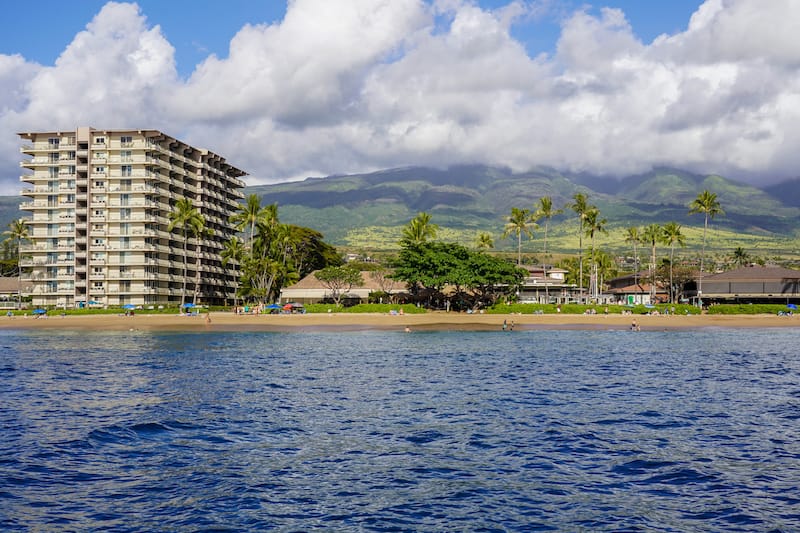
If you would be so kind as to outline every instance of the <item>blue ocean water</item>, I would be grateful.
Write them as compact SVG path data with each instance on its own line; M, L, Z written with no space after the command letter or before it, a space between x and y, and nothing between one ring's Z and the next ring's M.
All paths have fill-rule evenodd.
M755 330L705 329L662 332L591 331L440 332L172 333L94 333L0 331L0 530L7 531L712 531L800 531L800 332L796 329Z

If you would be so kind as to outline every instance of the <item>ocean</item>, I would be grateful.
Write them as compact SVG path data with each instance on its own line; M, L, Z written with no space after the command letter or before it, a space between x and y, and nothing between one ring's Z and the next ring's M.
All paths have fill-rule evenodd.
M5 531L740 531L800 531L800 330L791 327L765 330L708 329L635 332L566 330L397 332L182 333L29 331L0 330L0 530Z

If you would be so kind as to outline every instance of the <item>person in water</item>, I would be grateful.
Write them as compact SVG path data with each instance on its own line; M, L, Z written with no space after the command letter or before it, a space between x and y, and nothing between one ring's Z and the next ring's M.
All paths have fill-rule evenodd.
M634 318L631 325L631 331L640 331L640 327L638 324L637 320Z

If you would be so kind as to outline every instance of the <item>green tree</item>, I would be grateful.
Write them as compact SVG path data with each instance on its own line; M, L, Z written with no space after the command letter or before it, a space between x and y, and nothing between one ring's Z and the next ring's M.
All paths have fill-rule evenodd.
M638 272L639 274L639 265L638 246L642 241L642 233L640 229L634 226L626 229L625 237L625 241L632 244L634 257L634 283L637 288L639 287Z
M682 229L681 225L673 221L666 224L663 228L663 242L670 247L669 272L670 302L674 303L675 299L674 298L675 295L673 275L674 255L675 246L677 245L681 247L685 247L685 237L680 229Z
M233 263L240 268L246 252L244 242L237 236L232 236L225 244L225 246L221 253L222 264L225 268L228 264ZM239 282L240 284L239 272L238 268L233 271L238 274L233 277L235 285L234 292L234 307L238 307Z
M516 235L518 242L518 251L517 266L521 265L521 252L522 236L525 235L532 237L532 230L537 227L530 210L512 207L511 214L507 217L507 221L502 238L506 238L512 234Z
M589 205L587 196L582 193L575 193L573 196L573 202L567 205L577 214L579 225L578 231L579 241L579 253L578 262L579 274L578 278L579 282L579 290L581 301L583 297L583 237L585 226L586 217L594 206Z
M183 278L180 304L182 309L185 301L188 265L187 261L189 236L196 228L205 226L204 220L200 212L194 206L190 198L183 197L177 200L172 210L169 214L169 220L168 231L171 232L175 229L178 229L181 235L183 243Z
M591 243L591 254L592 276L593 282L591 282L593 292L592 294L595 298L599 293L600 287L598 281L598 266L596 260L596 253L595 238L598 233L607 233L605 227L607 223L606 219L600 217L600 213L598 207L593 207L587 211L584 224L586 236L590 237Z
M431 222L431 215L425 212L421 212L404 227L401 240L401 244L406 243L422 243L435 238L439 227Z
M351 290L353 286L363 285L364 281L360 271L348 265L342 266L329 266L315 273L315 277L330 291L330 295L337 307L340 305L341 298Z
M492 237L490 233L485 232L481 232L476 239L476 248L480 250L487 249L492 249L494 246L494 242Z
M654 223L645 227L642 236L642 242L648 244L651 248L651 258L649 267L651 288L650 291L651 299L654 299L656 291L656 250L657 244L663 242L663 228L659 225Z
M704 264L706 244L706 237L709 219L713 219L717 215L725 214L720 203L717 199L717 195L706 190L704 190L692 201L689 207L689 214L702 213L704 216L704 224L700 265L700 271L698 285L698 296L702 296L702 282L704 270Z
M740 267L745 266L751 262L751 258L747 251L745 251L742 247L738 247L733 250L732 256L732 260L735 265Z
M17 299L17 309L21 308L21 282L22 278L21 253L20 253L22 242L30 239L27 222L24 218L20 218L11 222L8 230L4 231L4 234L8 236L8 238L14 241L16 245L15 249L17 262L16 275L18 276Z
M543 273L546 280L547 280L547 261L548 247L547 249L548 237L549 223L552 218L564 212L563 209L556 209L553 205L552 198L548 196L543 197L539 198L538 205L536 209L536 216L540 218L544 218L545 222L543 240ZM549 303L549 283L545 282L546 299Z
M273 204L266 207L262 207L260 197L256 194L250 194L247 198L245 203L241 205L239 211L230 217L230 221L235 224L238 231L242 231L246 228L249 228L249 233L248 250L252 253L256 229L258 223L273 223L277 218L277 205Z

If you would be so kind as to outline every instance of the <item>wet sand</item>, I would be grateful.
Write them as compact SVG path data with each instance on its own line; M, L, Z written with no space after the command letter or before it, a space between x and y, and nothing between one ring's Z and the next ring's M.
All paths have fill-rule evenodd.
M393 330L404 331L407 326L411 331L456 330L488 331L501 330L504 321L515 330L547 329L628 330L635 319L642 331L672 329L692 329L713 327L738 328L800 327L800 316L752 315L660 315L656 316L638 315L570 315L566 314L548 315L466 314L437 312L403 315L375 314L351 314L239 315L217 312L210 314L210 323L206 321L206 316L156 315L138 314L134 316L114 315L50 316L46 318L22 317L0 317L0 329L55 329L85 331L205 331L212 332L235 331L323 331Z

